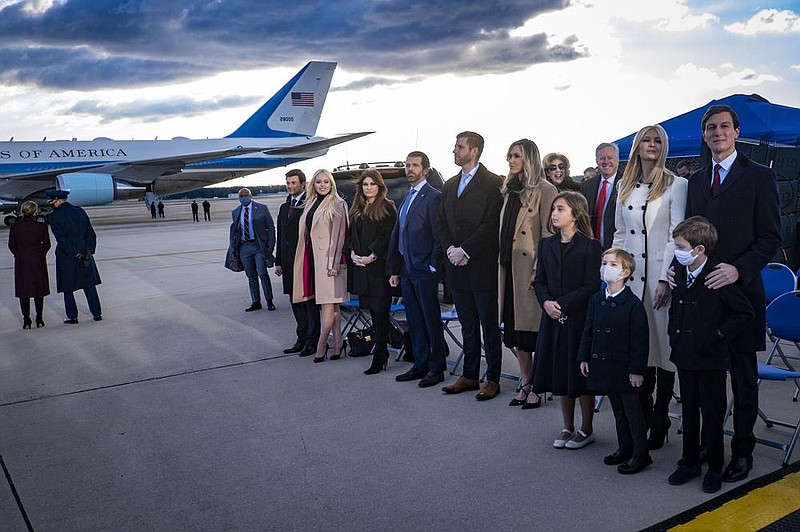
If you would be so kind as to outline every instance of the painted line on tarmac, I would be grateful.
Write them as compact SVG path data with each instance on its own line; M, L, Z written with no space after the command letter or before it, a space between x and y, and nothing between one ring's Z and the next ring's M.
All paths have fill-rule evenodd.
M258 359L214 366L210 367L190 370L159 376L140 379L124 382L59 393L45 395L4 403L0 403L0 408L5 407L29 403L49 399L63 397L97 391L162 380L205 372L236 367L297 356L296 354L281 354L279 355L266 357Z
M34 529L29 519L26 511L17 491L10 473L2 456L0 453L0 465L4 473L9 486L18 508L29 532L34 532Z

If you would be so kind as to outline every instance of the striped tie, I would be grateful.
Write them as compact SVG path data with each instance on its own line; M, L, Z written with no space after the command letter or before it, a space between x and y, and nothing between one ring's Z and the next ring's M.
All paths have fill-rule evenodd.
M244 240L247 241L251 240L250 230L249 225L250 225L249 210L249 206L245 206L244 217L244 226L243 228Z

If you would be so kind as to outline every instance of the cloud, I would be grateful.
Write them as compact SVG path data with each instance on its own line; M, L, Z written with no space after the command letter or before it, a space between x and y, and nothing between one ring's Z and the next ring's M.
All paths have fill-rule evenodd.
M791 64L790 69L798 71L800 71L800 64L795 64L797 65L792 65Z
M778 81L779 78L771 74L758 74L754 70L747 68L736 71L732 65L715 70L704 68L690 63L681 65L675 71L673 81L689 83L698 88L723 92L742 87L752 87L768 82Z
M0 4L0 46L4 51L0 66L1 83L33 84L42 87L86 90L104 87L133 87L202 77L225 71L287 66L298 67L308 61L311 49L323 59L337 60L349 70L375 76L414 76L447 72L469 75L521 71L536 63L569 61L585 55L576 45L576 37L552 44L544 33L522 37L512 36L510 32L541 13L565 9L570 0L507 0L500 4L489 2L464 3L453 0L422 0L411 3L346 0L331 2L300 0L288 4L283 0L170 1L126 0L19 0Z
M362 90L378 86L391 86L400 84L415 83L424 79L423 77L417 76L401 79L391 78L376 76L369 76L351 82L343 86L335 87L331 87L331 92L344 91L353 91Z
M135 119L141 122L156 122L175 117L188 117L202 115L208 112L250 105L261 101L261 97L250 97L231 96L222 98L198 101L187 97L182 97L159 100L138 100L117 104L108 104L96 99L80 100L60 114L87 115L100 118L100 123L107 123L123 119Z
M781 33L800 32L800 16L789 10L763 9L744 22L737 22L724 27L728 32L743 35L755 35L761 33Z

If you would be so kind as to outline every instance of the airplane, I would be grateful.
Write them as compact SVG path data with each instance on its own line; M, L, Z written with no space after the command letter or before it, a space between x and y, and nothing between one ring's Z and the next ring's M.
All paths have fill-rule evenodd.
M45 190L56 188L70 191L69 203L82 206L102 205L117 200L146 198L149 202L157 197L196 189L273 168L290 165L303 160L325 155L330 147L367 135L373 132L350 133L329 139L315 134L337 62L311 61L232 133L223 138L198 140L179 137L168 140L135 140L123 141L100 137L90 141L66 140L46 141L0 141L0 212L16 211L23 201L32 200L41 205L46 204ZM17 215L13 213L4 217L6 225L13 223Z

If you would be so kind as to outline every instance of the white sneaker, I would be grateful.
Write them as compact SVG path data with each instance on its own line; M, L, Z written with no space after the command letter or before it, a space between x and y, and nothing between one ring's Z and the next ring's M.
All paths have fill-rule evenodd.
M570 449L579 449L584 447L594 442L595 438L593 434L587 435L581 430L577 430L570 440L565 443L565 448Z

